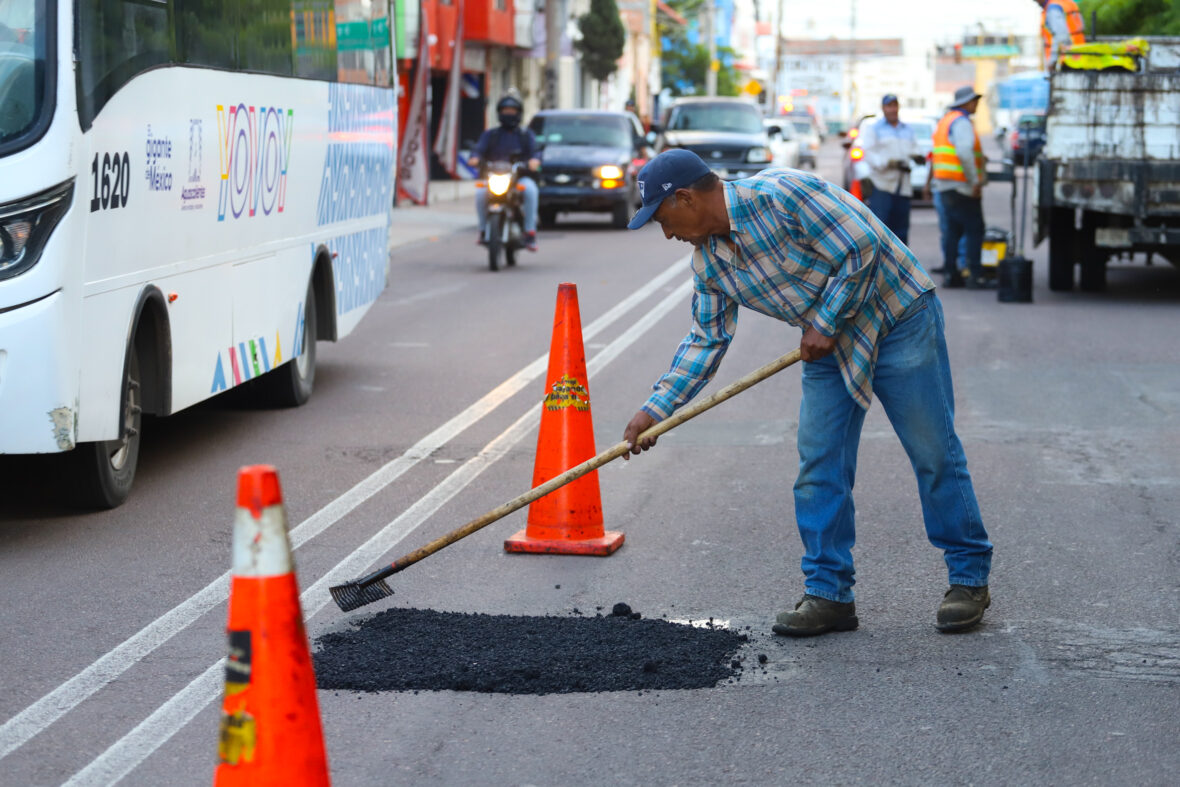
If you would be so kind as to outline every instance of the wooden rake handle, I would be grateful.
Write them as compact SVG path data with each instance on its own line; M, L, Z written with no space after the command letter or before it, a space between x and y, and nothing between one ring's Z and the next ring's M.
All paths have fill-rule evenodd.
M446 534L393 562L389 574L395 573L506 516L563 486L628 453L631 448L627 442L621 441L609 449ZM681 409L668 418L654 425L639 435L640 440L661 435L792 365L800 360L800 351L795 349L706 397Z

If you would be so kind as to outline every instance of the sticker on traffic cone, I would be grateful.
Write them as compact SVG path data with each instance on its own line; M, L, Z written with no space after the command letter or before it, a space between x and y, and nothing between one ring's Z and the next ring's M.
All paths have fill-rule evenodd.
M532 486L536 487L596 455L576 285L562 282L559 287L535 465ZM606 556L617 550L624 540L622 532L604 531L598 476L595 470L531 503L526 528L505 541L504 546L508 552L531 552Z
M319 715L314 674L302 617L297 584L290 553L285 512L277 472L272 466L256 465L239 470L238 499L233 534L233 563L227 630L229 643L215 785L329 785L328 768Z

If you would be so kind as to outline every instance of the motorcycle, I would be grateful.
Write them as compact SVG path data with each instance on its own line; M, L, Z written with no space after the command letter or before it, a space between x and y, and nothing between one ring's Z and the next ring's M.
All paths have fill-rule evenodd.
M489 162L487 169L487 213L484 240L488 253L488 263L491 271L498 271L501 251L503 251L506 266L516 265L516 252L525 247L524 230L524 219L522 207L524 186L518 182L525 172L525 165L521 163Z

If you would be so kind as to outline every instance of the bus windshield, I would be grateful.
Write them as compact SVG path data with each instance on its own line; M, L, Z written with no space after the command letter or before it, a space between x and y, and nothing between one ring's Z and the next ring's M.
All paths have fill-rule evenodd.
M48 56L49 24L52 0L0 0L0 153L10 152L28 144L52 108L46 98L46 84L54 66Z

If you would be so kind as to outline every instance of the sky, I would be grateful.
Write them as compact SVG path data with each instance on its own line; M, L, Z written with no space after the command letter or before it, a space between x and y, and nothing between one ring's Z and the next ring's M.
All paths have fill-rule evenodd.
M959 39L967 29L978 30L978 22L984 22L990 31L1038 36L1041 12L1035 0L821 0L782 0L784 21L782 32L786 37L825 38L831 36L846 38L850 35L850 11L854 3L856 8L856 38L904 38L917 41L951 41ZM759 0L765 6L778 0Z

